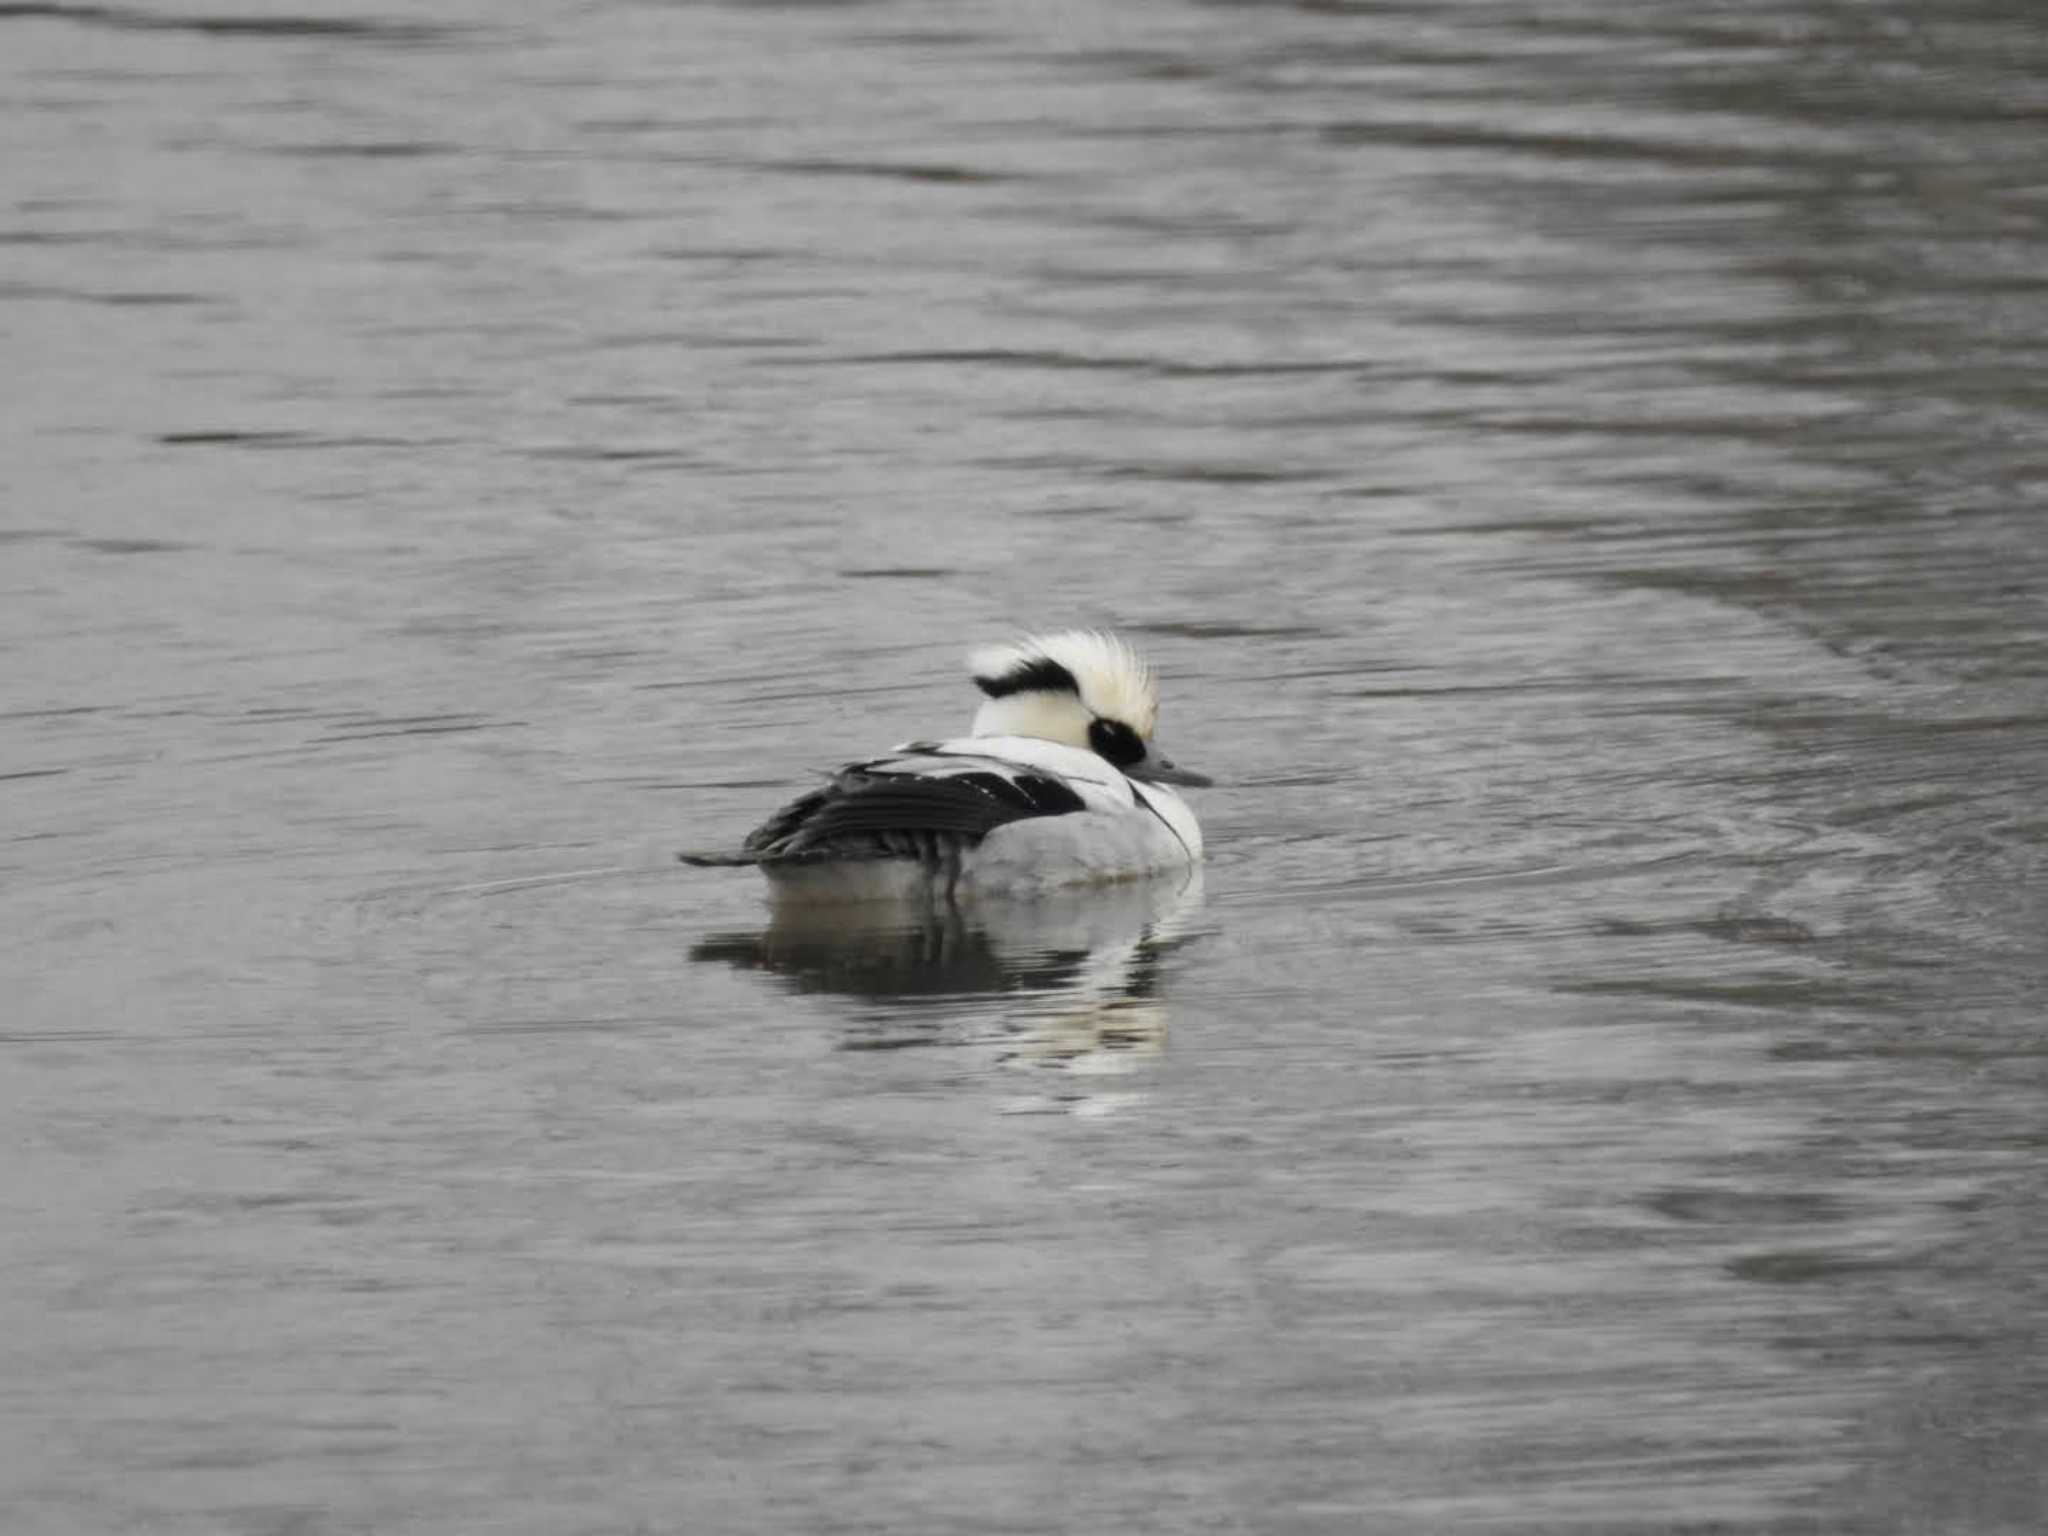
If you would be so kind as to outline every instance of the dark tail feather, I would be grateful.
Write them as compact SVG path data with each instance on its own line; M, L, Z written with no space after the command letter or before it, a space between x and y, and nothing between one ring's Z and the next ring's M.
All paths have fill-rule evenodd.
M681 863L697 867L744 867L756 865L762 861L758 853L743 851L711 851L683 850L676 855Z

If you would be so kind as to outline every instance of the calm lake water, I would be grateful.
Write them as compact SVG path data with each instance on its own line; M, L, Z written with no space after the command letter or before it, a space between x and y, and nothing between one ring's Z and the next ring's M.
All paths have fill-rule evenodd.
M2035 1533L2048 1526L2048 34L2039 0L1262 4L733 4L0 3L0 1523L10 1536L439 1533ZM677 867L674 849L729 841L833 763L968 722L967 645L1072 622L1124 629L1162 668L1170 749L1220 782L1196 796L1213 852L1202 878L934 923L773 924L753 875Z

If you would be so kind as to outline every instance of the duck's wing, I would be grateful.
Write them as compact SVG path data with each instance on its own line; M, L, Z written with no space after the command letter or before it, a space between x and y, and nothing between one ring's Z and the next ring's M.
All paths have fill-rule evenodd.
M681 854L684 862L700 865L736 865L907 856L936 861L952 848L975 845L997 827L1026 818L1063 815L1087 808L1081 795L1055 775L995 758L947 754L917 748L841 770L829 784L784 806L747 837L736 854Z

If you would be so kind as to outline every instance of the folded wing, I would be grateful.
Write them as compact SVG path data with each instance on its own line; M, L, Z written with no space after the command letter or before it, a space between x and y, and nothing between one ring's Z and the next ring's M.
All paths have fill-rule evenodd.
M962 847L974 846L998 827L1024 819L1068 814L1086 809L1080 794L1057 778L996 760L909 753L843 769L829 784L788 804L752 832L736 854L682 854L684 862L695 864L769 864L831 860L912 857L937 862Z

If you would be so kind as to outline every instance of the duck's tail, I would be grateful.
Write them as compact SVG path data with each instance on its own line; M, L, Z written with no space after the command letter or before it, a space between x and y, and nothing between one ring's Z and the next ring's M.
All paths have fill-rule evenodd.
M757 865L763 861L759 853L741 850L733 851L682 850L677 855L678 861L696 867L747 867Z

